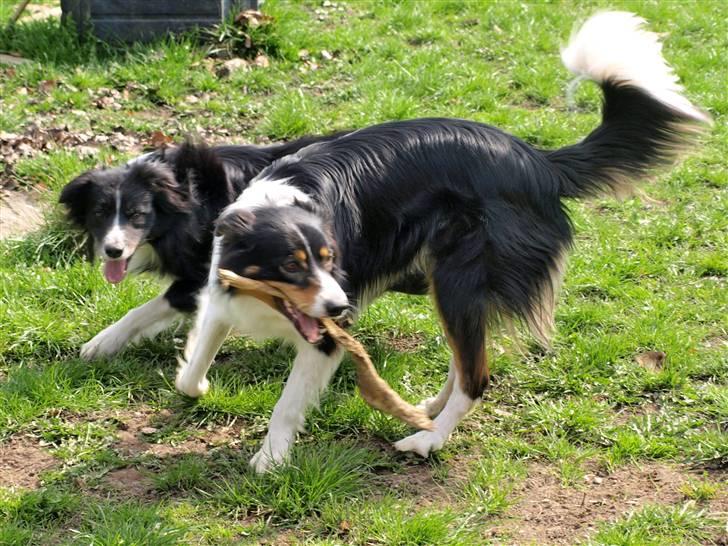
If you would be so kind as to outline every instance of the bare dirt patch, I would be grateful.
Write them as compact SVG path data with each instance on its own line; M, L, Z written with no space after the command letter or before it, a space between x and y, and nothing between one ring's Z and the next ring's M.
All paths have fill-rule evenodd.
M426 338L423 334L417 333L405 334L397 335L391 334L387 336L386 343L398 352L405 353L413 353L419 351L426 343Z
M36 230L43 224L43 209L33 195L27 192L0 189L0 239L4 239L12 237L17 237Z
M211 448L224 445L228 446L237 443L240 431L238 427L230 426L223 426L210 430L199 431L193 437L178 441L156 441L155 437L158 431L173 419L174 415L168 410L157 411L150 408L141 408L135 411L118 411L111 414L106 414L105 417L114 419L118 423L117 440L113 446L121 455L132 457L142 455L149 455L160 458L164 458L189 453L204 453Z
M36 441L27 437L11 437L10 441L0 444L0 487L18 487L34 489L40 487L40 474L60 463L49 453L38 446Z
M153 485L151 480L134 467L128 467L109 472L100 482L103 488L126 498L133 498L137 499L149 496L152 490Z
M601 522L612 521L648 504L674 505L686 500L679 491L680 485L690 478L697 478L697 474L681 467L655 463L647 463L637 466L623 467L608 475L587 474L584 483L576 487L564 487L554 469L541 465L532 465L522 486L514 495L521 498L506 514L508 520L495 529L496 536L507 537L507 544L527 544L552 545L571 544L593 533ZM708 510L720 512L725 499L719 497L708 506Z

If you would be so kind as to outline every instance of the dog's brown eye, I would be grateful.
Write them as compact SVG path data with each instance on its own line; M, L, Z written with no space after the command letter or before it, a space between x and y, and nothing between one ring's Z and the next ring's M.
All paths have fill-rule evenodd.
M297 273L301 271L302 267L300 263L296 261L289 261L283 265L283 268L286 272L291 273Z

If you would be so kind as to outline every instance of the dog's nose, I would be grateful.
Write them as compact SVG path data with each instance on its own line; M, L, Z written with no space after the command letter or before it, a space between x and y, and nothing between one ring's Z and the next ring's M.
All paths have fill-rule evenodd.
M336 318L341 316L349 310L349 305L342 305L335 303L326 303L326 312L328 317Z
M123 248L119 248L112 246L108 245L104 247L104 251L108 257L113 259L121 257L121 256L123 252Z

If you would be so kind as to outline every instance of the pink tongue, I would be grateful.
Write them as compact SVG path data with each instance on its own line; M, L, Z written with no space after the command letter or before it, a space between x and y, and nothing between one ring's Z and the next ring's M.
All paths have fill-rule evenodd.
M114 284L121 282L126 274L126 260L105 261L104 268L104 275L107 281Z
M299 320L299 325L301 330L305 337L310 343L314 343L320 339L320 335L319 328L317 320L305 314L301 313Z

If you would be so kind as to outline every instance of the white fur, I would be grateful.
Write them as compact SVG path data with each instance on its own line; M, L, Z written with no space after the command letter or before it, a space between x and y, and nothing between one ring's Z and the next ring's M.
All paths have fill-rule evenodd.
M666 105L698 121L709 122L709 117L692 105L682 93L683 89L673 71L662 55L662 45L656 33L643 29L646 20L629 12L614 11L597 13L585 22L581 28L573 35L568 46L560 52L564 65L574 74L600 82L610 79L641 88Z
M425 399L420 402L417 407L422 410L431 418L435 418L443 409L449 399L452 392L455 379L457 374L453 356L451 358L448 371L447 379L437 396Z
M319 395L329 382L342 357L340 350L328 357L303 340L289 320L279 313L253 297L240 295L230 296L217 285L206 286L200 298L195 326L188 338L184 359L181 359L175 385L179 391L193 397L201 396L207 392L209 385L206 375L220 346L233 326L243 334L258 340L278 338L291 342L298 350L294 365L281 397L274 409L267 435L260 450L251 461L251 465L260 473L285 460L297 432L302 429L306 410L317 401Z
M115 191L115 217L112 225L101 241L96 253L106 259L128 259L134 249L128 249L126 245L126 239L125 234L120 225L121 203L121 192L118 187ZM106 246L123 249L121 257L112 258L106 254Z
M273 180L263 177L256 177L250 184L247 189L243 191L236 201L227 207L226 211L245 209L251 209L264 206L286 206L293 205L296 201L305 202L309 202L310 198L306 193L292 186L287 184L287 179L281 179Z
M149 160L149 158L157 153L156 151L151 151L153 152L148 152L136 157L131 159L132 160L127 161L126 166L129 167L133 166L133 165L145 162Z
M452 391L443 410L434 420L435 430L431 431L421 431L396 442L393 446L400 451L412 451L424 457L428 456L430 452L440 450L462 418L469 412L476 402L463 392L458 381L454 381Z
M318 268L316 272L316 277L320 286L314 302L309 310L306 310L310 316L318 318L328 316L327 307L329 305L344 307L348 306L348 297L339 284L328 272Z
M343 354L339 349L329 356L323 354L314 347L306 343L299 343L297 355L282 394L273 411L269 425L269 429L260 449L250 461L251 466L260 474L285 460L295 440L296 433L304 430L305 416L306 410L318 403L319 397L328 384L341 361Z
M221 307L210 304L209 287L200 297L198 301L198 310L194 326L188 337L184 353L184 359L178 359L180 365L178 369L175 385L178 391L195 398L206 394L209 388L209 383L206 376L217 352L231 329L229 322L219 313Z
M158 271L161 266L159 256L153 247L149 243L145 243L137 247L130 259L127 268L127 274L138 274L147 271L153 270Z
M160 295L146 303L128 312L122 319L103 330L91 340L83 345L81 349L81 357L86 360L114 354L127 344L135 342L141 339L153 337L168 327L181 317L180 313L172 307L164 296Z

